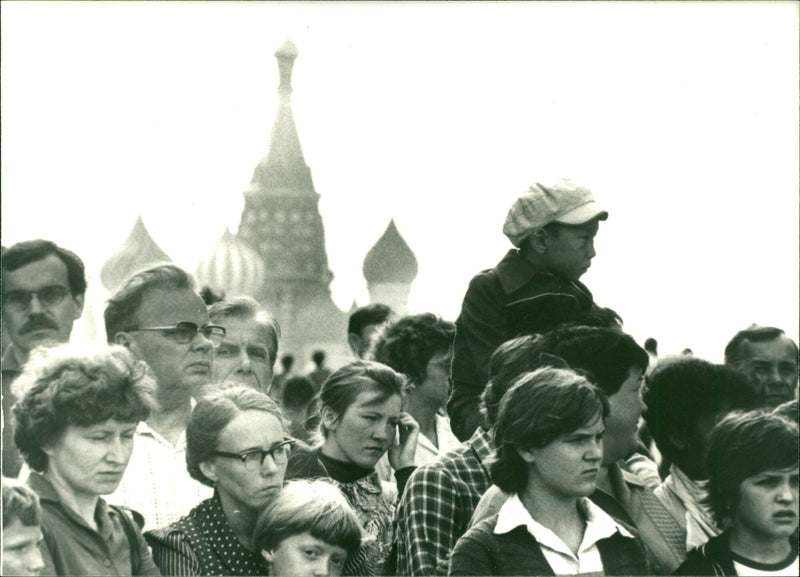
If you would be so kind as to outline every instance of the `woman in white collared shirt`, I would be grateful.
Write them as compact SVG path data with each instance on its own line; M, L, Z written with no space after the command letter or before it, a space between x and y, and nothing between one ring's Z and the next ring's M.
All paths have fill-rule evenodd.
M574 574L639 575L648 573L644 550L630 530L585 498L595 490L603 453L602 440L609 408L606 395L584 377L568 369L544 368L524 375L502 398L495 431L496 456L491 468L492 481L511 496L496 514L473 527L457 543L450 562L450 575L570 575Z

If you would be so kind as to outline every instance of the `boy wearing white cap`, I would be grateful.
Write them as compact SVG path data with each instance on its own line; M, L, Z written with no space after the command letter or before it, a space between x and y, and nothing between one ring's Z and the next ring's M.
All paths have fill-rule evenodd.
M515 246L495 267L481 272L472 279L463 301L461 313L456 323L457 329L452 367L453 391L447 407L453 431L461 441L468 439L483 421L477 406L488 379L487 368L490 356L498 346L507 340L521 335L545 332L565 322L574 322L596 309L591 292L578 280L588 269L595 254L593 242L601 220L606 220L609 213L597 207L590 189L562 179L551 185L534 184L514 202L506 218L503 231Z

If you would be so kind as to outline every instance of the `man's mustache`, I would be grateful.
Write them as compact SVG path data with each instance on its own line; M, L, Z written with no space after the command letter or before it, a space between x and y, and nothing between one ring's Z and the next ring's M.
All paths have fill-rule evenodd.
M47 329L58 330L58 327L53 320L48 317L41 315L37 315L29 318L29 319L20 329L19 333L23 335L38 330Z

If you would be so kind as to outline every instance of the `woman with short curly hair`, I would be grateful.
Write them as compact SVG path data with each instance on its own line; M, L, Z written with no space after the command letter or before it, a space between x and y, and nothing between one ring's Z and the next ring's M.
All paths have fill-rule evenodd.
M14 384L19 402L12 408L16 422L14 440L32 472L27 483L38 495L41 503L43 541L41 546L45 567L43 573L50 575L159 575L146 543L128 511L107 504L101 496L112 493L119 485L132 453L134 433L139 422L147 419L152 408L154 383L147 375L144 363L135 360L126 349L116 346L78 348L73 345L63 345L47 350L38 349L31 357L23 373Z

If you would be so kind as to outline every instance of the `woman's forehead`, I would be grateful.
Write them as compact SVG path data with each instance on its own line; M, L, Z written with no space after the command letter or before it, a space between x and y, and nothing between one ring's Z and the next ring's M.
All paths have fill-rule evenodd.
M388 411L395 410L394 404L398 405L395 412L400 410L402 402L402 398L400 394L388 394L375 388L370 388L360 392L347 409L382 409Z

